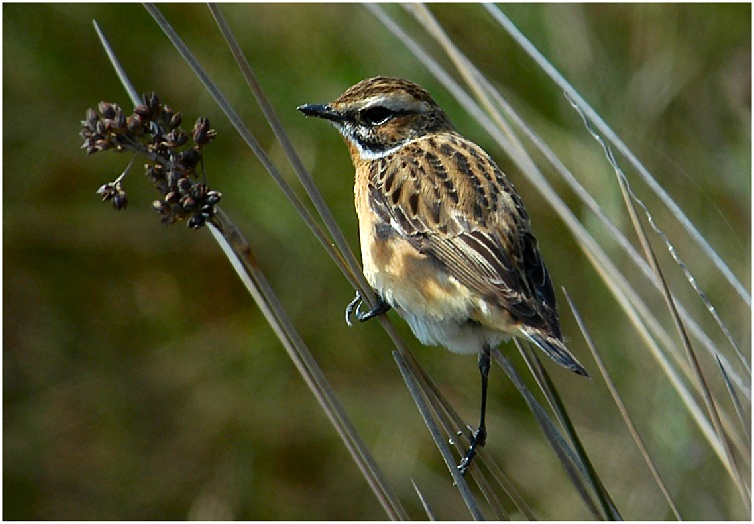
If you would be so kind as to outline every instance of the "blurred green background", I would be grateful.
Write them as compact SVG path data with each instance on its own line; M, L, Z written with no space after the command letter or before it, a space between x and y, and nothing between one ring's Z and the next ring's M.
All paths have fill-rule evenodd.
M220 135L205 155L210 185L224 193L223 207L248 236L260 263L392 485L414 518L424 516L410 481L415 479L440 519L469 518L394 366L389 340L376 322L347 329L342 313L353 292L143 8L138 5L3 5L3 68L3 518L8 519L382 519L384 514L330 425L208 232L162 226L149 204L155 195L138 168L125 181L131 205L118 214L98 199L95 189L118 175L131 157L113 154L84 155L78 133L86 109L105 99L131 107L97 40L91 22L97 19L139 91L153 90L184 115L187 126L206 115ZM631 147L749 289L751 257L751 5L514 5L501 7ZM294 108L301 103L330 101L359 79L379 74L406 77L428 88L464 134L487 148L509 174L526 203L557 289L564 285L580 308L686 519L747 518L729 478L569 234L537 192L439 84L363 6L347 4L222 5L256 73L355 250L357 245L350 159L338 134L320 121L304 120ZM563 96L477 5L432 5L439 22L593 192L616 223L633 238L611 170ZM488 449L511 475L537 515L546 519L577 519L589 516L516 392L496 367L492 374ZM670 516L620 421L600 379L585 381L550 367L598 471L626 519L662 519ZM294 177L203 5L165 4L161 8L287 176ZM750 311L632 174L635 191L644 197L747 354L750 347ZM402 323L397 322L421 362L468 421L477 423L478 377L475 359L419 346ZM550 181L631 279L638 273L556 176ZM590 370L595 367L560 294L563 329L574 352ZM438 48L399 5L387 9L440 58ZM676 269L669 277L681 297L694 297ZM660 296L644 285L639 290L662 308ZM672 265L658 241L661 263Z

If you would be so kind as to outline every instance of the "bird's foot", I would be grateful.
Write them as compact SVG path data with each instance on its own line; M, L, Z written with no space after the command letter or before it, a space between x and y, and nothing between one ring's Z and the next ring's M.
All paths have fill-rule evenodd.
M470 465L472 460L475 456L477 447L483 447L486 442L486 428L482 426L474 432L470 445L462 460L457 467L462 475L464 476Z
M346 322L349 327L353 325L351 321L352 316L356 318L359 322L364 322L374 317L389 311L391 308L390 304L378 297L379 302L377 303L376 307L363 313L360 308L363 302L361 295L357 292L355 298L350 302L346 308L345 313Z

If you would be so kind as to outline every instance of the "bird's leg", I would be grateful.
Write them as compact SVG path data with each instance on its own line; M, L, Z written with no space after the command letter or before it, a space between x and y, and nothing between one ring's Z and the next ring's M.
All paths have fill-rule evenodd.
M363 301L361 296L357 291L355 298L350 302L346 308L345 313L346 322L348 326L352 326L352 323L350 319L353 315L359 322L364 322L374 317L384 313L391 309L390 305L379 297L376 307L366 312L361 312L360 308Z
M479 354L478 366L480 371L482 388L480 424L476 432L474 432L469 448L458 466L462 475L465 474L473 458L476 454L476 448L479 446L484 447L487 435L485 422L488 381L491 360L490 347L485 343L482 353Z

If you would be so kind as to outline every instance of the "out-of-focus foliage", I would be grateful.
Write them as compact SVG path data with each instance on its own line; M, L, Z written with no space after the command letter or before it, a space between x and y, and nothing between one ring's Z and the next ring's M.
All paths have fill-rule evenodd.
M190 123L205 115L220 135L205 153L207 177L224 194L223 207L245 231L261 264L397 493L415 518L423 515L410 481L416 479L438 518L468 517L394 367L387 338L376 323L346 328L342 313L353 292L140 5L7 5L3 5L3 263L4 519L379 519L382 511L326 419L208 233L177 225L165 228L150 207L154 192L137 167L125 180L130 206L118 214L97 199L96 188L117 176L131 158L111 153L87 158L80 148L79 122L101 99L131 107L95 36L90 20L98 20L139 91L155 91ZM739 5L513 5L501 8L629 144L748 288L750 282L751 104L751 6ZM338 133L321 122L304 120L294 107L304 102L328 102L361 78L380 74L406 77L428 87L463 133L488 148L522 193L556 285L566 287L581 310L686 519L746 518L731 482L636 337L562 225L455 102L365 8L351 4L223 5L258 77L353 245L357 248L350 161ZM602 188L599 202L632 239L620 195L606 161L565 100L479 6L450 4L431 7L450 35L519 108L589 188ZM553 368L553 373L598 471L626 519L663 519L670 515L599 380L585 381ZM492 374L488 449L507 468L538 516L550 519L584 518L587 514L516 392L496 368ZM161 8L283 170L293 176L204 6L167 4ZM746 353L750 347L750 312L709 263L697 264L697 251L642 185L635 190L648 202ZM401 325L431 375L470 422L477 414L478 378L474 359L419 346ZM591 364L570 314L561 304L564 331L587 368ZM694 296L679 275L669 277L684 299ZM551 182L582 212L563 184L555 177ZM662 264L672 263L658 242ZM431 42L414 23L419 41ZM409 18L398 5L390 13ZM595 235L611 244L597 225Z

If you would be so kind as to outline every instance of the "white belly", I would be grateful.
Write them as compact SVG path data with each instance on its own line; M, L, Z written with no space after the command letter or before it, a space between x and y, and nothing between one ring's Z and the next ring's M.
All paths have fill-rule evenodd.
M425 345L441 345L456 353L463 354L473 354L481 352L484 345L494 348L504 340L509 338L499 331L490 329L470 320L463 321L451 320L438 320L419 314L413 314L397 304L396 309L402 318L406 320L415 336Z
M456 353L473 354L481 352L484 345L495 347L502 341L508 339L511 329L505 313L491 306L477 293L470 290L444 271L438 262L417 251L405 240L395 237L375 243L372 238L365 239L369 255L363 258L365 276L373 289L405 319L418 339L425 345L441 345Z

